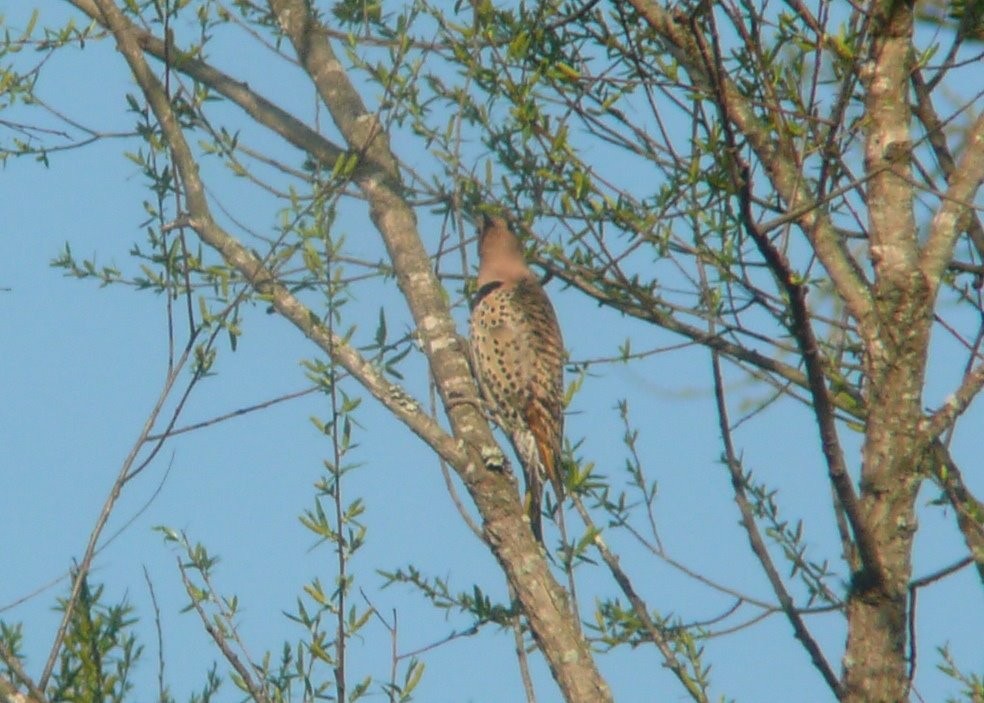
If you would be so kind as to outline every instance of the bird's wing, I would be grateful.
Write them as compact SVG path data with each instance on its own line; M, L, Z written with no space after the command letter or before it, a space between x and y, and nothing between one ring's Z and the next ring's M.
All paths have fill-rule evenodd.
M521 365L527 395L523 400L523 418L536 439L544 473L554 486L559 501L563 499L563 481L560 472L561 448L563 432L563 368L565 357L563 341L554 310L547 296L538 283L531 281L519 284L516 288L517 308L524 313L516 325L526 341L520 345L527 350Z

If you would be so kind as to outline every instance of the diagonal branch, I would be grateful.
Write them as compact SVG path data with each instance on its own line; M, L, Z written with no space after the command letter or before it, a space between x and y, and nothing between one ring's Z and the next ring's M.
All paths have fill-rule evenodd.
M917 68L912 72L911 79L916 99L914 107L915 113L922 125L945 178L949 183L956 171L956 165L946 140L945 126L937 114L933 105L929 87L925 84L921 69ZM980 256L984 259L984 228L978 215L972 211L967 230L974 245Z
M124 18L126 31L142 49L159 60L171 62L170 67L211 88L237 105L253 118L298 148L311 155L324 164L333 165L338 158L346 155L345 150L330 141L284 110L260 95L252 88L190 54L166 46L164 42L146 30L131 23ZM74 6L96 21L102 22L102 15L95 0L67 0Z
M270 10L278 20L282 30L291 42L304 69L308 74L339 130L351 148L368 159L377 174L391 180L390 186L397 186L399 178L398 166L388 146L386 135L375 115L367 109L361 97L351 84L344 68L335 55L329 41L327 30L310 9L309 3L296 0L267 0Z
M644 301L641 293L630 298L610 292L610 288L599 284L599 279L588 270L569 260L560 259L562 266L555 261L541 257L535 260L549 273L574 288L603 304L613 308L624 314L659 326L665 329L718 352L739 364L744 363L805 389L810 390L810 380L804 372L793 366L759 352L755 348L734 343L719 333L711 333L704 329L687 323L665 310L656 296ZM839 396L830 398L831 404L851 416L860 419L865 416L864 401L858 391L845 386Z
M191 604L207 632L228 662L235 669L251 699L256 703L271 703L271 699L266 694L261 682L255 681L251 673L255 673L255 668L251 661L244 662L230 645L223 626L217 621L218 617L210 617L201 604L201 598L197 596L198 589L191 581L187 573L186 567L179 557L177 564L185 589L191 599Z
M824 362L810 319L806 298L806 287L798 281L785 257L756 227L751 215L748 197L743 197L743 222L765 258L771 271L788 296L792 320L791 331L800 347L813 401L812 405L831 482L849 523L858 548L858 554L864 567L876 583L881 583L884 577L884 570L874 538L864 519L853 483L847 469L835 422L834 408L823 371ZM748 188L747 182L750 175L745 168L740 180L743 190Z
M782 609L793 628L796 637L803 645L814 664L835 696L840 696L841 684L819 646L808 630L769 554L754 518L754 510L746 495L744 475L733 445L718 352L712 351L712 366L716 403L720 429L725 450L725 458L731 478L735 499L740 511L742 524L745 529L752 550L762 566Z
M132 470L140 451L146 442L188 359L193 346L189 342L180 358L167 374L162 389L137 438L123 462L88 538L87 545L74 575L69 597L66 601L61 619L44 668L38 683L38 689L45 690L53 672L85 583L98 549L99 540L112 514L125 485L133 475ZM199 375L195 374L189 383L186 393L197 383ZM178 418L172 416L172 422Z
M729 103L722 95L725 88L724 78L719 72L711 75L718 108L721 112L728 152L727 164L737 191L742 225L759 250L769 270L787 297L791 321L787 327L798 345L804 363L815 416L830 480L837 500L850 525L863 567L874 582L882 583L886 575L874 537L866 522L852 481L847 469L836 426L834 410L824 371L824 362L812 323L806 299L807 289L792 269L787 258L757 225L752 209L753 204L751 170L738 154L737 141L732 126L735 122L728 113ZM713 48L717 55L718 47L716 43ZM715 66L721 60L715 56Z
M181 156L183 182L187 190L194 186L195 199L188 202L192 217L189 223L206 243L213 247L259 291L272 296L274 307L328 354L332 355L376 398L451 463L460 463L464 455L440 427L417 408L415 401L398 386L391 383L353 349L318 323L316 316L284 287L276 285L275 275L233 237L216 224L211 215L193 157L182 136L180 153L175 148L175 156ZM237 104L258 122L286 139L296 147L326 163L332 163L346 152L286 112L259 96L245 85L195 59L182 56L174 68L213 88ZM161 60L167 56L164 43L119 15L120 27L145 70L146 80L158 83L140 53L142 48ZM96 21L106 22L100 9L105 3L96 0L68 0ZM171 115L166 96L161 95L160 105L152 105L162 122L158 108ZM467 391L462 391L461 397L468 397ZM175 122L176 135L181 133Z
M946 447L937 439L931 444L927 457L931 474L946 495L956 514L957 525L963 535L970 554L974 561L982 584L984 584L984 503L976 499L967 487L959 469Z
M0 700L4 703L47 703L48 699L43 692L23 669L20 660L15 653L9 650L5 643L0 642L0 659L10 670L14 677L27 692L26 695L17 691L13 681L9 681L3 677L0 677Z
M947 399L942 406L926 421L924 430L928 439L935 440L944 432L951 428L959 416L963 414L984 387L984 363L980 363L965 375L959 387Z
M957 238L969 225L973 216L972 203L984 178L984 112L982 112L967 134L966 147L949 181L949 186L932 221L929 236L920 261L920 267L927 281L940 281L951 256Z
M448 461L457 464L467 463L466 454L436 422L424 413L415 400L400 387L388 381L379 370L342 339L330 333L314 313L277 281L275 273L264 265L260 259L216 223L212 216L194 158L161 85L143 58L138 37L130 33L130 24L110 0L93 0L104 14L97 17L114 31L119 46L168 138L183 183L190 215L187 222L206 243L220 253L227 262L241 273L254 289L270 298L273 307L341 365L390 411ZM91 0L71 0L75 5L89 4Z
M699 703L708 703L709 699L703 687L692 677L675 653L664 628L657 624L650 615L648 607L636 590L631 580L620 564L618 558L608 547L601 535L601 531L595 524L579 496L575 494L571 498L585 525L588 534L592 535L592 541L619 587L630 603L632 610L651 640L659 650L663 657L665 666L670 669L687 691L691 698Z

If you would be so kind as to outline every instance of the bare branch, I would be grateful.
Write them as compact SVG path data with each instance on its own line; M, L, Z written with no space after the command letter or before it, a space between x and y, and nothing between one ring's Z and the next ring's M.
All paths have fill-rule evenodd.
M754 518L754 513L745 491L745 479L733 445L723 382L718 354L712 351L712 366L716 403L726 462L731 478L735 499L741 513L742 522L752 550L761 565L786 616L793 628L796 637L803 645L810 657L813 664L821 674L835 696L840 697L841 683L803 621L769 555Z
M663 656L664 663L684 686L691 698L699 703L708 703L708 698L704 690L690 675L671 648L669 639L651 617L647 606L633 585L631 580L619 564L619 559L608 547L589 513L577 495L572 495L571 498L587 529L593 536L592 541L619 587L630 603L633 613L645 629L647 635Z
M260 410L319 391L320 387L314 386L297 391L281 395L271 399L240 408L199 422L168 430L165 434L152 434L147 437L147 441L156 441L194 431L217 424L233 418L238 417Z
M99 516L90 534L86 548L77 568L70 594L65 604L63 615L49 653L47 661L37 687L44 691L52 674L72 617L81 594L85 580L91 568L93 559L97 552L98 542L120 495L124 486L131 477L131 470L163 407L182 371L192 349L190 343L175 366L167 376L156 403L149 414L136 440L124 460L102 508ZM194 385L194 378L190 385Z

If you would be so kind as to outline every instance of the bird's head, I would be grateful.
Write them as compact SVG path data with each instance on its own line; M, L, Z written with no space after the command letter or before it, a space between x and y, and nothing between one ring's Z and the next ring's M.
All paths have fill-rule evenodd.
M485 215L482 219L478 240L479 266L478 283L479 287L491 282L498 281L507 283L536 278L526 263L523 248L518 238L511 230L506 220L502 217Z

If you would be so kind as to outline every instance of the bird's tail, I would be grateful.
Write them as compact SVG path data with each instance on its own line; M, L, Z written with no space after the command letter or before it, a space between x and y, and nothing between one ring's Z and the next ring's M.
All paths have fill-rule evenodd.
M512 442L522 466L526 487L524 503L533 533L536 539L543 545L542 528L542 512L543 490L545 480L550 479L557 491L557 483L551 470L554 466L552 453L545 453L536 434L527 430L512 433ZM558 505L563 497L562 492L558 492Z
M536 540L542 544L544 544L542 532L542 503L543 483L536 471L531 471L526 473L526 487L525 506L530 522L531 529Z

